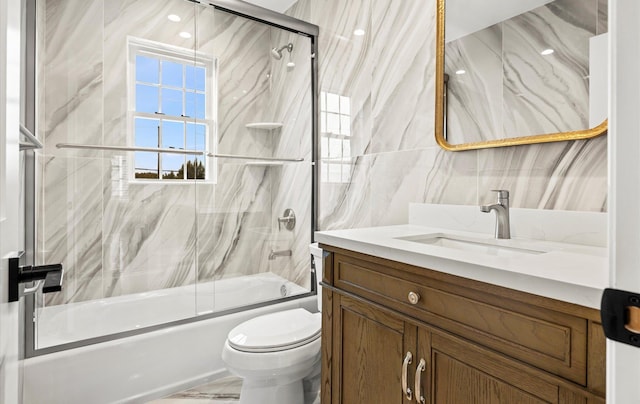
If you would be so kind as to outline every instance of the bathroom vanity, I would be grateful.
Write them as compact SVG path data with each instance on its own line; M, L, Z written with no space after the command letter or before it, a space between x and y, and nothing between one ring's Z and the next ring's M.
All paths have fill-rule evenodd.
M598 311L599 297L607 281L607 248L551 241L529 241L517 239L497 242L489 235L415 225L321 232L316 237L325 252L323 282L322 403L545 403L582 404L605 403L605 340Z

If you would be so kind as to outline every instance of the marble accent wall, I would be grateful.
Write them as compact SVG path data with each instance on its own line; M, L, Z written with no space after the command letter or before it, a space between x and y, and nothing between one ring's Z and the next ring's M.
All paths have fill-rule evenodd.
M478 205L494 199L490 189L501 188L510 189L512 206L524 208L587 211L607 211L607 137L603 136L587 141L565 142L453 153L442 150L434 141L435 57L435 0L408 0L404 1L380 0L299 0L287 13L319 25L320 89L351 97L352 112L350 173L348 181L343 183L321 182L320 187L319 226L322 230L407 223L409 202ZM482 124L488 128L496 124L492 117ZM356 28L365 30L363 37L353 35ZM606 18L600 17L600 27Z
M69 0L48 0L42 3L44 17L38 26L41 32L39 93L41 102L39 133L46 143L39 160L39 175L37 243L40 262L64 262L66 272L63 292L47 296L47 304L61 304L194 284L194 293L204 281L271 271L306 287L310 286L309 263L311 176L310 75L309 40L294 34L285 35L263 24L182 0L90 0L79 5ZM105 151L56 149L57 142L123 146L128 144L130 120L127 92L127 38L141 38L204 53L217 59L217 104L215 153L272 157L304 157L307 161L296 166L271 167L224 159L215 159L216 181L176 184L127 180L130 154ZM270 48L284 39L294 41L296 69L287 71L286 60L276 61L269 56ZM299 219L294 233L277 231L277 218L287 206L295 209ZM286 125L276 133L245 128L248 123L278 120ZM199 293L197 312L214 310L211 294ZM293 249L292 258L267 259L272 248ZM182 16L180 23L168 22L169 13ZM178 36L181 31L192 32L192 39Z

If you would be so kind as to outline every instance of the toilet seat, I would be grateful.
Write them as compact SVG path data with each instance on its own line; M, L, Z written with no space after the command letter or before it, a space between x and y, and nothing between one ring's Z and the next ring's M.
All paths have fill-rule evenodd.
M321 324L320 313L313 314L302 308L289 310L263 315L247 321L239 325L230 331L228 335L228 345L237 351L259 353L284 351L305 345L319 338L321 333Z

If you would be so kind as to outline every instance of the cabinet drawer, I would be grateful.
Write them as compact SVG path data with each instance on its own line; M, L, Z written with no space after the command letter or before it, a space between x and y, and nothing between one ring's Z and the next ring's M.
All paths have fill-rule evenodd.
M587 381L587 319L524 303L501 296L464 289L455 285L455 276L450 283L429 278L430 270L419 268L423 276L416 276L414 271L409 272L340 254L334 254L334 285L338 288L360 296L479 343L497 351L585 386ZM418 301L410 302L409 293L414 293Z

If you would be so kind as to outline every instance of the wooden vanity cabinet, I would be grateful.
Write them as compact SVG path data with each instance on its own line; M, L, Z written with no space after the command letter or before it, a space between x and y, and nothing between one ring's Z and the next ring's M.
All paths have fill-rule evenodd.
M387 404L404 403L456 404L463 403L534 403L589 404L604 403L604 337L598 327L598 311L417 267L323 245L330 254L324 260L322 403L346 404L365 403ZM411 393L405 394L402 381L404 373Z

